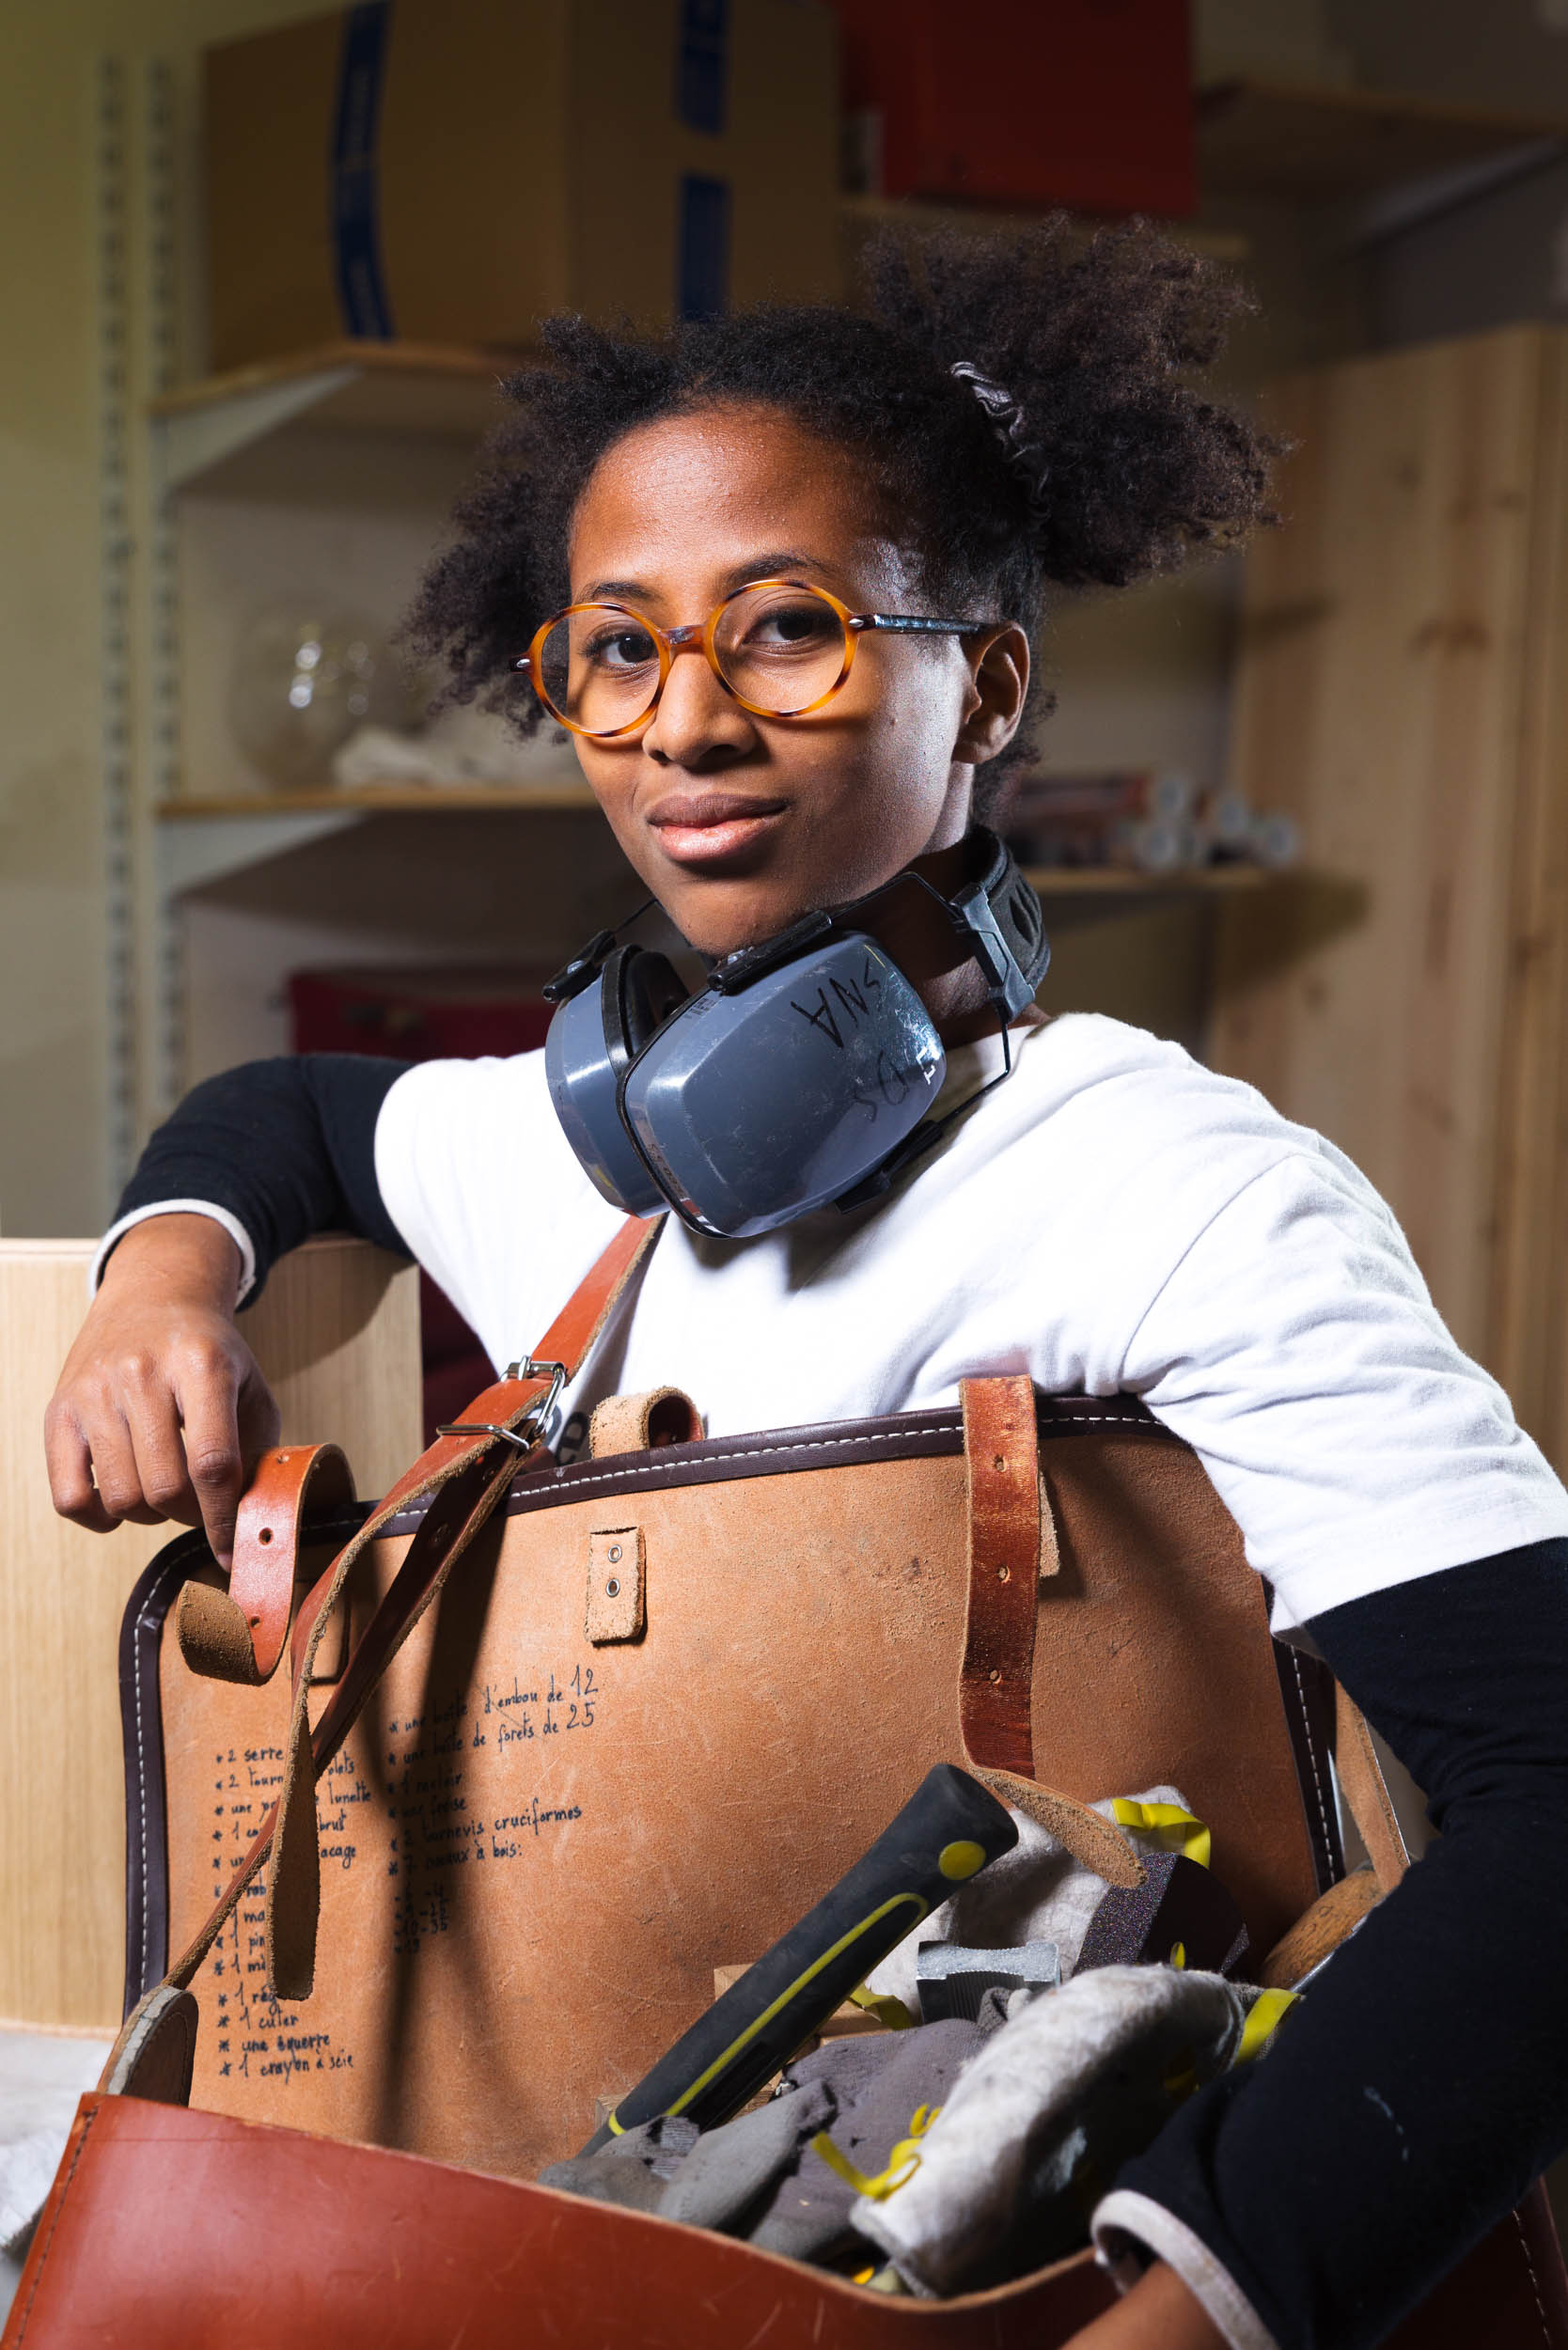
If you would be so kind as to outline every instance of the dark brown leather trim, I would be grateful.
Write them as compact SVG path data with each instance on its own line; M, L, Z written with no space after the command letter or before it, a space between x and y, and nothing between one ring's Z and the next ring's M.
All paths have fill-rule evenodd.
M503 1506L509 1517L593 1496L607 1497L672 1486L722 1481L887 1460L963 1455L963 1413L954 1407L761 1432L662 1448L653 1453L615 1456L525 1472L515 1480ZM1181 1442L1135 1397L1037 1399L1037 1427L1041 1441L1111 1428L1168 1443ZM406 1518L399 1516L387 1530L403 1532Z

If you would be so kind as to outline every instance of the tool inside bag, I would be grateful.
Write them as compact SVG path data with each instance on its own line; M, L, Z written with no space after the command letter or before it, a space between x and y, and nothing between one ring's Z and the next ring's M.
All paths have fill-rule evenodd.
M879 2342L933 2306L870 2285L889 2269L962 2327L954 2342L1055 2339L1097 2309L1110 2288L1069 2248L1073 2212L1115 2151L1152 2118L997 2135L986 2085L996 2069L1041 2083L1089 2048L1143 2051L1135 2069L1163 2109L1237 2052L1261 2007L1241 1983L1289 1991L1404 1865L1369 1735L1325 1668L1276 1644L1238 1534L1195 1456L1134 1400L1036 1397L1026 1378L974 1378L958 1407L709 1440L684 1398L622 1399L597 1418L592 1457L558 1466L538 1439L547 1402L575 1372L634 1270L650 1230L629 1222L539 1347L479 1398L380 1504L354 1500L332 1449L278 1448L242 1509L233 1571L226 1579L199 1536L171 1543L138 1586L121 1649L127 1760L128 2018L101 2094L85 2106L34 2259L93 2199L87 2303L200 2308L209 2259L227 2280L220 2321L233 2350L270 2338L235 2318L254 2250L202 2195L187 2258L160 2266L122 2200L133 2140L134 2195L153 2237L147 2197L177 2195L190 2164L241 2163L265 2209L308 2148L337 2209L365 2212L363 2259L318 2210L290 2201L290 2242L335 2345L368 2340L355 2295L384 2250L386 2197L398 2211L402 2308L374 2303L382 2350L421 2309L467 2326L465 2342L510 2342L517 2314L477 2251L468 2267L456 2242L525 2250L531 2284L566 2337L719 2350L775 2310L816 2342ZM755 2114L698 2127L691 2112L640 2122L633 2104L610 2138L658 2135L645 2161L658 2209L618 2206L532 2183L580 2151L713 2007L714 1968L744 1968L786 1937L876 1844L933 1771L954 1767L1011 1822L1017 1842L925 1910L870 1966L870 2010L934 2019L911 2030L826 2039ZM670 2224L713 2209L700 2149L772 2115L811 2155L776 2170L766 2214L780 2250L809 2244L831 2269L781 2263L761 2240ZM952 2263L950 2182L983 2170L975 2145L1022 2148L1033 2218L1021 2254L1004 2183L979 2271ZM1007 1873L1053 1853L1064 1880L998 1924ZM1332 1752L1372 1866L1345 1878L1330 1772ZM918 2078L912 2051L933 2032L964 2063Z
M1148 2145L1180 2098L1264 2047L1296 1995L1227 1981L1245 1965L1248 1936L1232 1902L1195 1855L1207 1852L1207 1832L1171 1788L1101 1806L1105 1817L1131 1829L1144 1881L1111 1888L1039 1829L1021 1852L1027 1817L1009 1812L972 1778L945 1764L933 1770L866 1856L760 1963L745 1970L603 2123L576 2159L545 2170L543 2185L743 2237L759 2248L838 2268L884 2291L937 2295L1022 2274L1087 2242L1090 2209L1123 2161ZM978 1909L1013 1938L987 1950L964 1941ZM868 1968L843 2017L855 2036L835 2033L835 2001ZM745 2100L777 2068L771 2097Z

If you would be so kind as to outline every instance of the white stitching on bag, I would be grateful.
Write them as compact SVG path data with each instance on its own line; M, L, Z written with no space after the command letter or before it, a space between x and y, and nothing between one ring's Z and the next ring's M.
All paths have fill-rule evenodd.
M796 1450L842 1449L882 1442L908 1442L908 1432L891 1431L833 1439L810 1439L747 1451L740 1450L708 1454L691 1465L697 1468L722 1462L754 1460ZM651 1464L643 1467L606 1470L591 1477L580 1477L571 1470L562 1474L561 1490L573 1493L589 1485L640 1476L664 1476L669 1473L662 1464ZM1073 1428L1094 1425L1120 1425L1147 1427L1151 1424L1141 1414L1074 1416L1067 1424ZM916 1454L916 1458L938 1456Z

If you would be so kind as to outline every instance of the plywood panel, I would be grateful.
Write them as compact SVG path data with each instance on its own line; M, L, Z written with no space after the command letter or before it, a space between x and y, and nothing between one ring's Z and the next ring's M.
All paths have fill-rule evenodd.
M1513 1396L1516 1411L1561 1472L1568 1471L1568 337L1553 334L1544 345L1533 542L1528 588L1524 705L1502 1061L1499 1075L1497 1235L1485 1358Z
M1280 486L1285 526L1262 540L1248 563L1233 728L1231 778L1262 803L1288 807L1302 824L1307 874L1284 899L1224 911L1211 1050L1217 1065L1255 1082L1288 1114L1326 1133L1364 1167L1400 1214L1439 1306L1465 1345L1484 1355L1493 1340L1498 1169L1497 1089L1508 1005L1509 939L1529 665L1534 513L1539 495L1547 334L1524 329L1345 364L1282 383L1270 399L1270 421L1299 444Z
M90 1241L0 1243L0 2018L57 2026L114 2029L121 1992L124 1843L117 1654L119 1620L130 1588L168 1530L126 1527L104 1538L67 1526L51 1509L40 1442L43 1410L86 1308ZM417 1286L415 1273L361 1242L325 1237L284 1259L257 1309L241 1324L280 1400L286 1438L344 1443L365 1493L379 1494L419 1450Z

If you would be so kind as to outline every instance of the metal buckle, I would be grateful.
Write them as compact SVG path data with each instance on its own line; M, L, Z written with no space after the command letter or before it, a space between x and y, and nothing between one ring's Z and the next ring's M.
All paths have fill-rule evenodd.
M548 1393L530 1406L517 1431L494 1423L457 1422L437 1425L437 1435L481 1433L508 1441L526 1455L541 1436L546 1423L568 1380L567 1366L556 1361L537 1362L526 1356L508 1366L505 1374L508 1380L550 1377Z
M526 1439L521 1433L494 1423L456 1422L438 1424L435 1433L440 1436L475 1433L482 1433L510 1443L525 1455L532 1450L539 1433L537 1426Z

